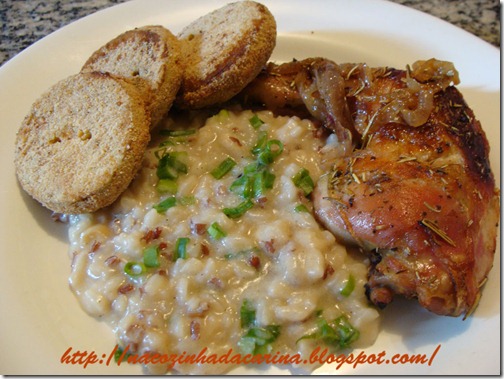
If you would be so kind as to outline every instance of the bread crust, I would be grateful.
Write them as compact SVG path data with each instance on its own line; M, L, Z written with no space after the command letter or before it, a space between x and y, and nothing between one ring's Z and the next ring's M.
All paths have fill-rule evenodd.
M196 20L185 28L178 36L182 44L182 55L185 68L181 89L177 97L176 103L179 107L189 109L197 109L225 102L237 94L258 75L269 59L276 43L276 23L274 17L264 5L251 1L241 1L229 4L206 15Z
M179 40L168 29L158 25L149 25L124 32L110 41L92 54L81 69L82 72L107 72L133 82L142 94L151 118L151 130L158 124L170 109L181 84L183 71L180 59L181 52Z
M25 118L17 134L15 146L15 164L17 178L24 190L43 205L54 212L70 214L93 212L114 202L127 187L140 168L145 150L150 138L148 117L141 97L133 85L109 74L93 72L73 75L55 84L34 103L29 113Z

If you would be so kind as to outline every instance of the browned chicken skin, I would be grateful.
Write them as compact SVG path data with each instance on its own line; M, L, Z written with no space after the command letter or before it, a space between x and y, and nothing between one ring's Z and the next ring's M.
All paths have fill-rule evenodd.
M370 266L367 292L371 301L381 307L389 303L395 294L417 299L422 306L437 314L455 316L470 313L478 303L481 287L493 263L499 214L499 197L488 161L489 145L481 126L459 92L452 84L458 84L457 72L450 63L432 60L416 62L409 71L384 68L371 69L364 65L341 65L339 72L344 83L347 104L354 123L350 128L345 120L336 123L330 118L346 117L342 106L316 106L322 114L311 113L342 138L341 128L352 129L353 143L358 147L336 159L331 171L320 180L313 194L316 216L329 230L346 243L356 244L369 254ZM301 75L290 74L298 84L283 90L290 95L280 106L284 108L290 103L299 106L299 99L309 108L322 98L313 86L325 87L313 73L313 60L294 63L305 72ZM295 92L301 93L312 85L311 94L318 99L295 98ZM265 98L264 102L271 110L278 98ZM280 87L280 75L275 74L276 85ZM325 62L317 61L318 68L323 67ZM299 84L311 79L308 86Z

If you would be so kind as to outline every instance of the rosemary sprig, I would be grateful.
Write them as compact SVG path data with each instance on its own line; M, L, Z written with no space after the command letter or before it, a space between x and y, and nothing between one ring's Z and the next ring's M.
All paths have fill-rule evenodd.
M456 247L456 245L454 241L441 229L432 221L427 219L423 219L419 222L423 225L432 231L450 245L454 247Z

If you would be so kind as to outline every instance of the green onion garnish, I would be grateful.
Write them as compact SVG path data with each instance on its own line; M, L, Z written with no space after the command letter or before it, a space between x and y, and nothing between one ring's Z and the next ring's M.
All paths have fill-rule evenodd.
M227 234L220 226L217 222L213 222L207 230L207 231L214 240L219 240L226 236Z
M264 327L253 327L248 330L240 339L237 344L241 351L245 354L257 355L262 354L267 354L271 352L272 348L271 344L277 339L280 334L280 326L276 325L268 325Z
M268 165L272 163L276 157L278 157L283 151L283 143L278 140L269 140L261 151L258 156L258 163L262 165Z
M196 198L193 196L181 196L183 197L179 197L177 201L178 204L183 206L194 205L196 202Z
M309 212L308 208L303 204L301 204L297 205L294 209L294 211L298 213L305 212Z
M302 168L292 179L293 183L304 192L305 196L307 196L313 191L314 187L314 183L312 179L309 174L308 170L304 168Z
M237 179L231 184L230 189L233 192L237 194L245 199L250 199L253 195L253 188L254 184L252 176L243 175Z
M216 116L220 122L226 121L229 118L230 114L228 110L226 109L221 109L217 115Z
M154 210L155 208L158 213L163 213L167 211L168 209L173 207L176 205L177 201L175 197L170 197L153 206Z
M355 279L353 275L351 274L350 274L347 281L346 282L345 286L340 290L341 295L345 296L346 297L350 296L350 295L353 291L355 287Z
M131 276L138 276L142 274L146 271L146 267L143 263L135 262L127 262L124 268L124 272L127 274Z
M280 327L276 325L258 326L256 324L256 311L253 306L253 305L249 300L245 299L240 309L240 318L241 328L248 329L238 342L238 345L241 351L245 354L251 354L253 355L270 353L272 349L271 344L273 342L277 339L280 334Z
M232 169L236 164L236 163L232 158L228 157L220 163L218 167L211 171L211 175L216 179L220 179Z
M257 129L264 124L264 121L261 120L257 114L254 114L249 120L249 121L251 125L254 129Z
M180 258L181 259L186 259L187 257L187 252L186 247L187 249L187 243L189 242L189 238L183 237L177 239L175 247L175 253L173 259L175 261Z
M122 356L125 350L120 347L117 347L117 348L114 354L114 361L117 363L122 363L118 361ZM124 361L128 361L126 360L133 354L127 351L123 358Z
M256 319L256 312L254 308L252 303L247 299L245 299L240 309L240 313L241 325L242 328L247 328L255 325Z
M178 171L173 167L167 164L162 165L160 164L157 169L157 174L158 178L163 179L176 179L178 176Z
M225 208L224 207L223 212L227 217L232 218L232 219L241 217L245 212L252 208L254 204L251 200L246 200L238 205L237 207L233 208Z
M260 197L264 195L267 189L272 189L275 178L275 175L266 170L264 170L255 174L254 177L253 189L254 197L256 198Z
M188 172L187 165L181 161L178 157L183 154L170 153L166 153L159 161L157 171L157 175L159 179L176 179L180 173L186 174Z
M146 248L145 248L143 252L143 260L145 267L158 267L160 266L159 257L159 250L158 246L150 246Z
M176 194L178 187L177 183L175 180L166 178L167 179L160 179L156 185L156 189L159 193L163 194L165 193Z
M257 160L245 166L243 174L234 181L230 186L230 190L247 200L234 208L226 208L222 211L230 218L237 218L243 215L249 209L253 207L251 199L256 198L263 197L267 189L273 188L275 175L268 171L267 167L283 152L284 146L282 142L278 140L268 140L267 132L261 131L258 135L257 143L251 151L253 155L257 155Z
M253 247L253 248L242 250L235 253L229 253L224 255L224 258L227 260L242 258L245 258L249 256L253 253L259 253L262 251L257 247Z
M264 168L263 166L259 165L257 161L251 163L244 167L244 174L247 175L251 175L255 174L259 171Z
M255 145L252 149L251 151L253 155L257 155L258 154L265 148L267 141L268 135L267 137L267 132L263 131L262 131L258 134L258 138L257 141Z
M312 334L306 335L298 339L296 342L305 339L313 339L322 340L326 345L342 349L348 347L360 337L360 332L351 325L347 317L343 315L328 323L321 315L318 317L317 324L318 330Z

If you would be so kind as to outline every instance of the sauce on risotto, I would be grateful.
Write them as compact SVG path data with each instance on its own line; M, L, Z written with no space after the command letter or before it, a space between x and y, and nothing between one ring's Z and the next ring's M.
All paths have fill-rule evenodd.
M84 310L90 315L108 323L114 331L120 348L134 354L155 353L162 355L197 355L205 349L205 355L246 354L298 354L306 360L317 346L336 351L369 345L375 340L378 329L378 312L368 305L364 290L367 270L364 264L353 259L328 231L322 229L313 216L309 195L315 182L327 169L324 163L327 141L317 137L312 122L294 117L274 117L270 111L224 111L207 119L202 127L179 129L174 121L152 141L139 175L124 194L111 206L95 213L71 216L69 233L72 262L70 285ZM175 372L197 374L220 374L235 368L230 364L187 363L174 365ZM169 362L145 365L146 372L160 374L169 370Z

